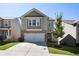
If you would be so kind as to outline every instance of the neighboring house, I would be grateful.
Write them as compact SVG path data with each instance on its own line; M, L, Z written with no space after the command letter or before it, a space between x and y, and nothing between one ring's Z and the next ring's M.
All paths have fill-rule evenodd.
M76 26L73 25L73 22L76 20L63 20L62 24L64 27L64 29L65 35L71 34L69 35L73 36L74 39L76 39Z
M64 28L65 35L64 35L65 37L67 36L68 38L67 39L71 37L71 39L68 40L69 42L70 46L72 43L75 43L75 41L76 41L77 44L79 44L79 21L76 21L76 20L63 20L62 24L63 24ZM69 36L71 36L69 37ZM73 39L75 39L73 40ZM76 40L74 41L74 40ZM66 36L65 36L66 35ZM67 35L68 35L68 36ZM65 39L64 39L65 40ZM66 41L67 41L67 40Z
M0 35L2 35L6 36L6 40L9 39L13 40L12 39L12 38L16 41L20 36L21 35L20 30L20 26L19 22L17 18L4 17L0 17Z
M77 42L78 44L79 42L76 37L76 32L77 34L76 30L76 26L73 25L73 22L76 20L63 20L62 25L63 25L65 34L64 35L60 40L59 38L60 43L67 44L65 45L75 46Z

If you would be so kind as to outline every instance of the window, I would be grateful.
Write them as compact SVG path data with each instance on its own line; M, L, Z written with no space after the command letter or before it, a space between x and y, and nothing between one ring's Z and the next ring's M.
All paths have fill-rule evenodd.
M31 26L31 20L29 20L29 26Z
M33 20L32 22L35 27L36 25L36 20Z
M9 26L11 26L11 21L7 21L9 22Z
M31 19L29 20L28 21L28 26L40 26L40 19Z
M8 35L8 31L6 30L2 32L6 35Z
M37 23L36 26L40 26L40 19L39 19L35 22Z
M50 28L50 24L49 22L49 26Z
M9 30L9 35L11 35L11 30Z
M5 26L8 26L8 24L5 24Z
M37 26L40 26L40 24L41 23L37 22Z

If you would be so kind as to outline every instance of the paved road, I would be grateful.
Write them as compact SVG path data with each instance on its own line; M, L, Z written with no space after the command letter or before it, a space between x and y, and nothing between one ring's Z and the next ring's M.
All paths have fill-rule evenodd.
M4 51L0 51L0 56L48 56L49 54L47 46L46 47L45 43L40 43L42 44L37 43L39 44L27 43L20 43Z

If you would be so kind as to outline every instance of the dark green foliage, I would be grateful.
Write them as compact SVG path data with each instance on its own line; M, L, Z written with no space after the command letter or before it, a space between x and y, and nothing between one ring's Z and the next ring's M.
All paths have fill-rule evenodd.
M3 39L4 40L5 40L3 36L0 36L0 45L3 45L4 43Z
M0 37L0 41L3 41L5 39L2 37Z
M18 39L19 42L23 42L24 40L25 39L21 37L19 38Z

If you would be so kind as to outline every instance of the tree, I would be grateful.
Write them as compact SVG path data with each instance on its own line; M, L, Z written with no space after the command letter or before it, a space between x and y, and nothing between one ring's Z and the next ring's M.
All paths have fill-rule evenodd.
M55 22L53 27L54 27L52 32L54 37L57 38L61 37L62 38L64 34L62 23L62 15L60 14L61 15L57 15L56 18Z

